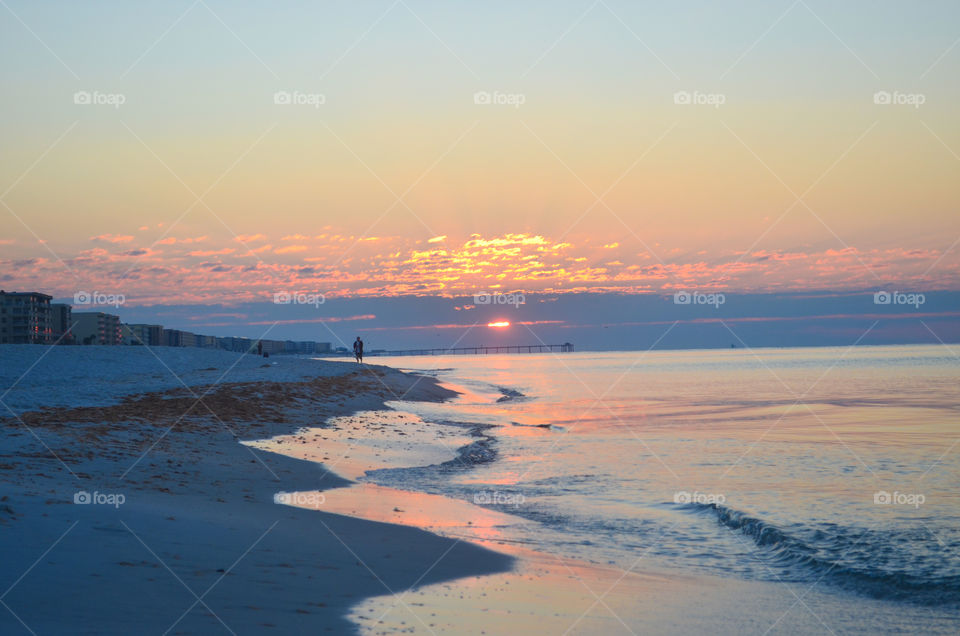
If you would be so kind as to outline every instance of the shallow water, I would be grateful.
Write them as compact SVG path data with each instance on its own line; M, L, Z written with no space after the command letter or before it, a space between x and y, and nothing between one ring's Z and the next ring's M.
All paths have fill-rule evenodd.
M414 413L427 422L457 425L457 435L472 434L472 444L451 436L451 459L429 465L374 469L363 480L381 486L440 495L509 514L514 521L497 526L498 538L554 554L625 569L642 560L646 568L758 581L817 583L819 588L919 606L956 606L960 601L960 508L957 501L960 467L955 446L960 437L960 364L949 349L939 346L599 353L376 359L390 366L428 372L464 392L460 398L441 405L398 401L391 406Z

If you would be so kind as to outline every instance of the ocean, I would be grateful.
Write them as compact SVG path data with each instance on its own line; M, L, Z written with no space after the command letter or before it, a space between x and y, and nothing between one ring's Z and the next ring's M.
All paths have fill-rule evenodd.
M489 539L614 568L698 573L745 580L816 585L819 591L943 609L960 607L960 447L960 367L956 351L944 346L881 346L877 347L709 350L383 358L368 361L434 376L463 395L441 404L396 400L391 407L458 432L448 460L426 465L381 468L367 472L362 481L393 489L438 495L510 515L487 529Z

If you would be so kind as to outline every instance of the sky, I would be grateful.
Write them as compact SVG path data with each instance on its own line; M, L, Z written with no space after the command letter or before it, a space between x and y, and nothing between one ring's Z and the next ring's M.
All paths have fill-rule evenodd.
M871 297L876 291L960 291L960 119L960 6L955 2L821 2L810 0L739 2L426 2L417 0L294 2L1 2L0 7L0 288L43 291L63 300L92 292L121 296L131 312L200 316L265 305L279 335L303 333L296 303L274 303L279 294L322 294L328 310L341 304L381 301L369 328L383 327L398 298L445 298L445 306L466 306L474 295L520 293L535 298L567 297L562 313L534 318L576 324L593 297L611 299L594 323L629 322L616 298L671 298L678 292L762 295L775 299L826 291ZM443 325L425 308L413 323Z

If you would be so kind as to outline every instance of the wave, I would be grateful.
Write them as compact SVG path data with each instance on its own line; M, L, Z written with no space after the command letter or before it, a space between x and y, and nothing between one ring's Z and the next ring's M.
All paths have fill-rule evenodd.
M441 469L448 469L453 468L457 469L470 468L476 465L490 463L496 460L498 454L493 444L493 438L484 436L476 441L457 449L457 457L439 465Z
M960 604L960 574L956 560L948 557L956 552L956 542L943 548L924 530L885 529L881 531L830 524L815 526L798 525L785 530L761 519L723 505L698 503L681 504L682 509L714 515L719 523L750 538L767 552L757 556L761 561L786 572L784 579L817 582L824 581L855 592L881 599L907 601L927 605Z
M452 425L461 427L470 426L470 434L477 440L457 448L455 457L442 463L415 467L385 468L368 471L365 476L378 485L389 486L404 489L412 489L435 494L445 494L450 482L448 475L454 472L469 471L480 465L496 461L498 453L495 447L496 440L484 432L493 426L482 424L468 424L461 422L451 422Z
M501 397L497 399L497 403L522 399L528 397L528 396L517 390L505 387L496 387L502 395Z

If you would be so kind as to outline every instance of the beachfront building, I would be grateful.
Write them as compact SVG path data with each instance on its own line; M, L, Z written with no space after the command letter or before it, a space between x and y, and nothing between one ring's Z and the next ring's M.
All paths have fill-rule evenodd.
M197 334L196 337L196 341L195 346L202 348L210 348L214 349L218 347L217 339L215 336L205 335L201 335Z
M6 292L0 289L0 344L51 344L53 340L53 332L51 320L50 296L35 292Z
M217 341L219 348L229 351L244 353L256 350L256 341L247 338L235 337L219 337Z
M298 343L299 347L299 353L308 354L316 354L331 353L331 343L327 342L318 342L307 341Z
M72 316L74 324L73 334L78 344L117 345L123 343L121 325L119 316L102 312L74 312Z
M164 336L164 330L162 325L146 324L123 324L123 342L130 345L161 346L165 345Z
M174 329L165 329L164 332L165 343L167 346L182 347L192 347L196 346L196 339L197 337L195 333Z
M74 340L72 330L72 305L61 303L50 304L51 310L51 315L52 337L54 343L61 344L73 344Z
M271 355L281 354L285 352L285 344L283 341L269 340L261 340L263 353Z

